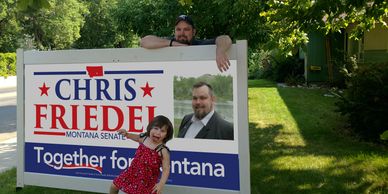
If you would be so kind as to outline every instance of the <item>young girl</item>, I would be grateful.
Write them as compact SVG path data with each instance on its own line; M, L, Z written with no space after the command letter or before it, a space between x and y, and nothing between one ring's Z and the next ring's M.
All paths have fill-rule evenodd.
M125 170L113 180L110 189L110 194L117 194L119 190L121 190L126 193L135 194L146 194L155 193L160 194L168 178L170 169L170 157L168 148L164 144L171 139L173 135L173 127L170 121L167 117L159 115L152 120L147 127L147 132L144 134L131 134L121 128L118 132L128 138L139 143L135 156L131 163L130 167ZM162 175L159 182L157 183L158 178L160 174L160 166L162 166Z

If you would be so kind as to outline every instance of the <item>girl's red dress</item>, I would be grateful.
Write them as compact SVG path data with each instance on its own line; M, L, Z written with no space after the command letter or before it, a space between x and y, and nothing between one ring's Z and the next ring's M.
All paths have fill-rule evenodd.
M137 150L129 168L122 172L119 176L114 179L113 184L122 191L126 193L133 194L150 194L157 181L160 174L160 168L162 163L162 159L158 152L147 147L141 142Z

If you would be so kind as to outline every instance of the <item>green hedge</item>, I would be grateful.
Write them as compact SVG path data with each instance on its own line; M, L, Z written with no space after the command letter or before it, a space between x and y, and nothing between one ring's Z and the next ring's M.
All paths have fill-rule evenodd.
M0 53L0 76L5 76L3 77L12 76L16 75L16 53Z
M384 131L388 130L388 63L380 63L378 64L364 64L349 70L350 69L345 69L347 89L341 101L337 104L341 113L348 116L351 127L355 132L364 138L376 141L379 141L379 137Z

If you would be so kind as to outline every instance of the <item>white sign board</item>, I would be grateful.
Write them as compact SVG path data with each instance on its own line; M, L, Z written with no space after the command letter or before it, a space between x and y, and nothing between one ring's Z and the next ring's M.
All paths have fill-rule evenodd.
M129 140L117 133L117 129L125 129L132 133L144 133L149 122L155 115L163 115L169 118L174 124L175 137L166 144L171 149L171 172L165 188L165 193L250 193L247 100L247 86L246 41L238 41L229 51L231 66L227 72L219 72L215 62L215 46L198 46L152 50L141 49L105 49L58 51L18 51L18 157L17 186L32 185L71 189L107 193L111 182L118 174L129 166L139 143ZM203 81L212 85L217 99L215 110L226 122L231 123L233 128L228 138L218 139L182 138L178 136L183 117L193 112L191 102L191 85L199 81Z

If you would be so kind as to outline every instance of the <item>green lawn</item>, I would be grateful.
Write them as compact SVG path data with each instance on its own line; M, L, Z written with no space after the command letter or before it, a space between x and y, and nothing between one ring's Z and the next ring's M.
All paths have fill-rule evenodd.
M276 87L274 83L261 80L249 81L249 112L251 171L251 193L262 193L266 194L273 193L388 193L388 150L380 147L358 142L339 134L338 129L343 128L344 119L336 113L334 103L336 99L322 96L328 91L315 89L291 88Z
M289 88L276 87L275 83L262 80L249 81L249 110L251 177L251 190L253 194L260 193L266 194L277 193L329 193L388 193L388 149L366 143L361 143L342 135L338 129L343 128L344 119L336 113L334 103L336 99L322 96L328 91L315 89ZM16 170L14 169L0 174L1 193L13 193L16 185ZM22 194L27 193L87 193L27 186L18 193Z

